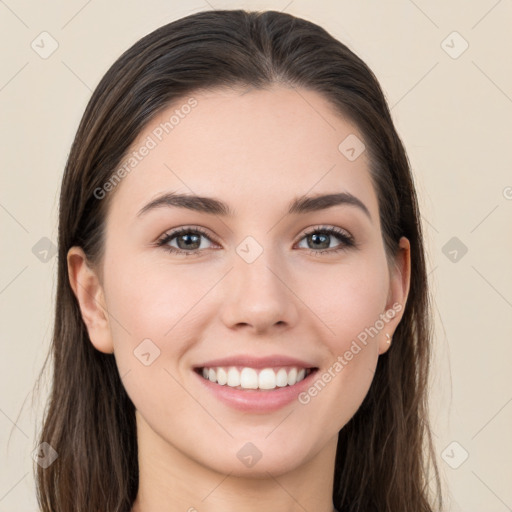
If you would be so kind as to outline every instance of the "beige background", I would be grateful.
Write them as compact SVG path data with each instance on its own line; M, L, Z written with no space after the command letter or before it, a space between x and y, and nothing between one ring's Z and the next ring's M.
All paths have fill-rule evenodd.
M55 243L57 238L58 191L66 158L81 116L94 87L121 52L155 28L190 13L215 8L280 9L318 23L356 52L375 72L387 96L396 125L408 151L420 197L435 311L436 353L431 393L436 444L443 476L451 496L447 510L454 512L503 512L512 509L512 379L512 154L512 67L512 2L505 0L452 1L396 0L390 2L350 1L176 1L150 0L131 2L91 0L40 2L0 0L0 34L3 61L0 70L1 162L0 216L2 243L0 274L1 333L0 386L0 511L36 511L31 454L47 389L33 405L31 392L48 347L52 329L56 258L41 262L32 249L45 236ZM44 60L30 45L45 30L59 43L56 51ZM461 257L460 244L467 246L467 253Z

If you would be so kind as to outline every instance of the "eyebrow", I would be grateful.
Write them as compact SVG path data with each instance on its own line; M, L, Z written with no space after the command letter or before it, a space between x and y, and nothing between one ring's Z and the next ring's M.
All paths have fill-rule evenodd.
M157 197L143 207L137 214L138 217L151 210L163 207L173 207L182 208L204 213L226 217L233 217L234 213L227 204L215 198L186 194L179 194L172 192L168 192ZM372 221L371 215L368 209L360 199L348 192L342 192L343 193L328 194L312 196L303 196L295 198L289 205L288 214L304 214L310 212L318 211L339 205L346 205L355 207L361 210Z

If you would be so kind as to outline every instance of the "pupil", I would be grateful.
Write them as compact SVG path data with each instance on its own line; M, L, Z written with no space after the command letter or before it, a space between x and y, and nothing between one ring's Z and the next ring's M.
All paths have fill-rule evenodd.
M199 235L195 235L185 234L178 238L178 245L180 245L180 240L187 239L187 240L184 245L185 245L185 248L190 248L190 245L198 242ZM194 238L195 240L190 241L192 240L189 239ZM182 248L184 247L179 247Z
M323 238L324 244L327 240L327 246L321 248L328 248L329 243L328 242L328 235L324 234L319 234L321 235L316 234L312 234L314 235L311 235L314 241L319 241L321 242L320 238Z

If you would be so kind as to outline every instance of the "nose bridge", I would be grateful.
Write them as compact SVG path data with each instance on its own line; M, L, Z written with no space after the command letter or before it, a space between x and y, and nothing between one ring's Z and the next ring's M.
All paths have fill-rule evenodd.
M296 306L293 295L285 284L286 279L283 275L283 265L278 265L278 259L271 249L262 247L253 237L247 237L236 247L232 270L227 281L228 290L222 311L223 320L228 326L232 327L238 324L248 324L260 332L277 324L293 324L297 318Z

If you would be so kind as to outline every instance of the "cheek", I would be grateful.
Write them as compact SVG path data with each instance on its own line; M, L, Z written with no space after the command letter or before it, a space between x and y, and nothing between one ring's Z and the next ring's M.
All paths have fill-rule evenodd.
M186 265L171 267L163 261L149 261L125 258L118 264L105 266L105 287L110 315L110 325L117 365L121 376L128 376L123 381L128 394L137 407L143 408L154 401L157 405L163 396L159 393L171 393L175 400L174 407L180 407L178 398L182 392L173 377L182 382L184 376L180 363L205 328L218 308L208 308L205 296L218 280L216 272L194 270Z
M145 338L153 338L156 344L163 347L169 339L174 338L174 345L181 337L176 336L176 332L188 324L190 329L190 318L195 316L192 311L215 281L211 274L207 275L189 272L184 267L177 266L171 273L168 265L162 264L163 260L155 262L134 258L130 261L125 259L122 263L106 267L105 285L109 308L115 320L111 323L117 339L125 340L129 337L134 344Z
M110 316L110 328L114 344L115 359L125 390L135 406L152 425L162 424L171 429L179 427L181 418L193 404L178 382L183 380L178 363L193 341L194 335L193 329L197 322L194 313L194 306L206 292L208 283L190 288L190 278L177 271L172 275L158 264L150 265L126 259L121 263L105 267L105 287Z
M121 376L147 366L152 369L172 345L166 343L170 336L165 336L176 321L174 317L180 310L178 299L174 297L171 288L163 283L154 269L144 268L133 258L121 258L113 254L105 265L105 290L109 312L109 321L116 359Z
M351 342L357 338L364 343L365 333L369 339L368 330L376 325L381 326L380 315L385 312L385 308L389 286L389 278L387 266L381 258L366 258L355 256L350 262L331 265L319 266L304 273L308 278L301 280L301 295L304 299L304 303L315 313L324 326L330 328L321 330L327 333L325 340L333 354L341 354L350 348Z
M383 325L380 315L385 312L385 308L389 284L387 265L376 257L372 262L365 259L352 264L333 266L329 269L317 270L315 274L308 273L309 286L303 285L304 295L309 306L329 329L321 328L324 333L323 342L328 349L329 355L321 371L303 398L303 404L311 403L313 413L308 417L308 421L320 416L330 417L333 429L339 428L348 422L358 409L367 393L373 378L378 359L379 341L383 335L381 331Z

